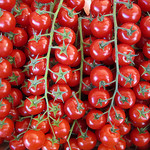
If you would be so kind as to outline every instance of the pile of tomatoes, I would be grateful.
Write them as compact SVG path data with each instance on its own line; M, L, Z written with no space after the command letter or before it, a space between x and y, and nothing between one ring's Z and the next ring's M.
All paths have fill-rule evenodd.
M0 100L0 144L8 143L10 150L60 150L122 150L129 149L146 150L150 149L150 132L149 128L150 122L150 13L150 0L94 0L90 1L82 0L23 0L19 1L13 0L1 0L0 3ZM89 15L86 10L87 6L91 1Z

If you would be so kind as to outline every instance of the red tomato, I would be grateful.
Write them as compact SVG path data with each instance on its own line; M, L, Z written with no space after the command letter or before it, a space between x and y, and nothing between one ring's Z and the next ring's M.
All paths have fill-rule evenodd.
M92 131L88 130L82 133L84 133L83 136L80 132L78 135L77 142L80 149L85 150L89 150L93 149L96 145L97 140L96 136Z
M45 108L45 100L41 98L43 97L39 96L34 96L32 95L28 97L24 102L25 109L27 112L28 113L32 115L36 115L42 112Z
M16 4L16 0L1 0L0 4L0 8L5 9L3 10L11 11L11 10L15 5Z
M105 115L103 115L103 112L99 110L94 109L89 112L88 113L86 117L86 122L88 126L89 128L90 126L90 128L95 130L96 129L100 129L106 124L106 120L107 120Z
M91 105L96 108L103 108L109 104L110 100L108 100L110 97L110 95L108 91L102 88L98 89L100 88L93 88L90 92L88 96L88 100Z
M120 139L120 132L116 126L113 127L109 124L107 124L104 126L103 127L100 131L100 139L103 145L104 144L106 146L111 147L116 146Z
M72 8L76 8L73 10L77 11L81 11L83 9L85 2L85 0L67 0L67 6L68 6Z
M74 97L69 99L65 102L64 107L64 111L67 116L72 119L79 119L83 117L85 113L85 106L83 102L84 101L79 100L81 99L75 98Z
M71 146L71 149L74 150L80 150L80 149L78 145L77 140L76 138L70 138L69 142L69 144L68 145L68 143L67 141L64 145L64 150L69 150L70 148ZM70 146L69 148L69 145L70 143Z
M121 135L125 135L129 133L131 129L131 123L127 121L126 123L126 119L124 123L123 121L122 125L121 123L119 127L118 127Z
M42 131L34 130L29 130L24 134L23 138L23 142L26 148L29 149L34 149L32 150L40 149L44 144L46 139L45 135Z
M120 74L124 75L123 76L119 75L118 80L119 84L123 87L129 88L134 87L138 84L140 80L140 76L139 72L135 67L131 66L124 66L120 68Z
M13 50L13 44L12 43L6 36L0 35L0 48L1 50L0 57L8 57L6 56L10 55Z
M0 19L0 31L3 32L9 32L14 30L15 29L16 21L14 16L8 11L2 11L1 9L0 14L1 12Z
M4 119L0 119L1 128L0 129L0 137L4 137L3 138L7 136L10 136L12 133L14 129L14 123L11 119L7 118L2 118Z
M108 67L102 66L98 66L96 67L92 70L90 75L90 79L93 85L98 86L96 87L100 87L104 85L104 86L108 86L111 81L112 83L113 77L113 75L111 71Z
M98 148L98 150L116 150L116 148L114 147L108 147L102 144L100 144Z
M115 147L116 149L117 150L125 150L126 148L126 143L125 139L121 138Z
M150 2L149 4L150 1L148 0L138 0L138 4L142 10L143 11L148 12L146 11L150 11Z

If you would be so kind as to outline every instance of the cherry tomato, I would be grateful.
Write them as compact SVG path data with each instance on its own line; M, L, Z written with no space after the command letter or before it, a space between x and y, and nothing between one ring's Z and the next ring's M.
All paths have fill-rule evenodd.
M115 147L116 149L117 150L125 150L126 148L126 143L125 139L121 138Z
M126 119L124 123L123 121L122 125L121 123L119 127L118 125L119 130L121 135L125 135L129 133L131 129L131 123L130 122L126 122Z
M0 8L5 9L3 10L11 11L11 9L15 6L16 2L16 0L2 0L0 4Z
M71 149L74 150L80 150L79 145L78 147L77 139L74 138L70 138L69 142L70 146L69 148L68 142L67 144L66 142L64 145L64 150L69 150L70 148L71 146Z
M98 148L98 150L116 150L116 148L114 147L108 147L102 144L100 144Z
M150 5L149 0L138 0L138 4L142 10L143 11L148 12L146 11L150 11Z
M149 40L144 44L143 48L143 52L145 56L149 59L150 59L150 40Z

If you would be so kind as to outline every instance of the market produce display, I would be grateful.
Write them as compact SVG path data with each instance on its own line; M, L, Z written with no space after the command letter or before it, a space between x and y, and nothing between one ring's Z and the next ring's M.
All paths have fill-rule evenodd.
M150 0L0 0L0 147L4 150L105 150L150 150L150 47Z

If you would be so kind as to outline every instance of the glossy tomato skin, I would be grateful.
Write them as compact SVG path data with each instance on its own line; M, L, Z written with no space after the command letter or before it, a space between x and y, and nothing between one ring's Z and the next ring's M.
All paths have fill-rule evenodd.
M150 118L150 114L149 109L150 111L149 107L143 104L135 104L134 106L129 109L129 115L132 120L138 123L145 122L147 122ZM144 114L144 116L142 115L141 117L140 112L143 114Z
M105 115L102 115L102 114L104 113L98 110L94 109L92 110L87 114L86 118L86 122L88 126L92 129L100 129L105 125L106 121L107 120ZM103 116L99 117L101 115Z
M111 56L112 52L112 46L110 42L108 45L107 45L103 47L102 45L107 42L108 42L107 40L103 39L98 39L94 41L90 46L90 54L93 59L97 61L103 61L107 59L107 58Z
M140 74L143 79L149 81L150 79L150 75L149 71L150 65L150 60L146 61L145 61L140 64L139 69L138 69Z
M36 115L42 112L45 108L45 100L40 98L43 98L40 96L34 96L32 95L28 97L24 102L25 109L28 113L32 115ZM35 105L34 103L33 107L31 101L35 101L33 102L36 103L38 99L40 101ZM36 106L37 104L37 108Z
M69 138L71 139L69 141L71 149L74 150L80 150L79 145L78 147L77 139L73 138ZM69 150L70 149L68 143L65 143L64 146L64 150Z
M60 103L64 102L69 99L72 93L71 94L71 90L70 87L66 84L55 84L51 86L50 89L50 93L52 93L51 96L56 102L62 102ZM64 93L61 93L62 91ZM62 94L62 99L61 97ZM60 93L58 93L59 91Z
M149 0L138 0L138 4L142 10L142 11L146 11L144 12L149 11L150 11L150 5Z
M61 27L56 30L57 32L54 33L54 37L55 41L58 45L63 44L63 42L66 44L70 44L68 43L73 44L74 44L76 37L75 33L71 28L65 27ZM64 37L61 35L62 33L64 36ZM68 36L69 31L70 33ZM60 33L61 34L58 33L59 31Z
M92 15L96 17L96 16L101 15L108 14L110 12L111 8L111 2L108 0L95 0L93 1L92 2L90 7L91 13Z
M0 8L5 9L3 10L11 11L11 10L15 5L16 4L16 0L1 0L0 4Z
M3 36L0 36L0 40L1 38L0 43L0 48L1 50L0 57L7 57L13 50L13 45L11 41L5 36L1 35Z
M126 44L118 44L117 49L118 47L118 52L123 53L121 54L119 54L118 55L118 59L119 65L121 65L122 66L131 64L131 60L129 59L130 57L131 58L133 62L135 58L135 56L131 57L130 56L131 55L135 55L135 51L130 45ZM114 61L116 60L115 53L115 48L114 48L112 53L112 57ZM129 55L129 57L128 59L126 56L122 55L122 54L128 55Z
M132 107L135 103L136 102L136 98L135 94L132 89L126 88L121 88L123 87L119 88L118 90L120 94L116 93L115 97L115 101L116 105L123 109L128 109Z
M140 80L140 76L139 72L135 67L131 66L124 66L120 68L120 73L124 76L119 75L118 80L119 84L123 87L129 88L134 87L138 84ZM127 80L126 82L126 80L123 76L127 77L128 82Z
M11 119L7 118L2 118L1 120L0 118L0 122L4 122L4 124L0 129L0 137L5 138L3 137L10 136L11 135L14 129L14 123Z
M39 149L44 145L46 138L45 139L45 134L41 131L32 130L28 130L24 135L23 138L23 142L26 148L29 149L33 149L34 150Z
M119 10L118 13L118 15L117 16L120 23L127 23L128 22L133 23L137 23L139 20L141 16L141 9L137 4L133 3L134 4L130 4L132 5L131 8L127 8L127 6L126 5L122 5Z
M137 146L142 147L140 146L144 146L148 144L150 140L150 133L146 130L145 129L144 133L140 133L137 128L135 128L131 131L130 136L133 143L134 144Z
M150 98L150 83L146 81L140 81L139 84L134 87L133 90L137 98L142 100L146 100Z
M51 23L51 19L49 15L50 14L44 13L46 14L39 14L35 11L31 13L29 19L30 25L35 29L41 31L42 30L46 30L50 27Z
M0 78L7 78L12 72L12 66L8 60L7 59L1 58L0 61Z
M72 75L72 71L70 67L69 66L58 63L59 64L54 65L51 69L53 72L58 73L60 72L60 68L61 70L61 71L65 73L66 72L65 76L64 74L64 79L61 75L61 79L59 74L59 76L51 72L50 75L51 79L55 82L61 84L65 84L71 80L73 73Z
M101 81L102 83L102 81L106 83L110 83L113 79L113 75L111 71L108 67L102 66L98 66L96 67L92 70L90 75L90 79L93 85L97 86L98 88L100 84ZM109 85L104 85L107 86Z
M23 142L23 138L18 139L20 140L16 140L14 139L9 142L9 146L11 150L25 150L26 149Z
M50 134L47 134L45 135L46 139L44 145L42 146L42 150L59 150L59 148L60 146L59 147L59 142L58 141L55 142L58 142L58 143L53 142L55 143L52 143L52 140L53 136L50 132Z
M77 99L73 97L73 98L68 99L65 103L64 106L64 111L66 115L72 119L79 119L83 117L85 113L85 106L83 102L84 101L82 101L79 99Z
M92 131L88 130L87 133L87 137L85 139L79 136L81 136L81 133L78 134L77 142L80 149L85 150L90 150L94 148L96 144L97 140L96 136Z
M91 35L91 27L90 26L91 20L84 18L86 19L82 19L81 23L82 21L82 30L84 34L88 36ZM90 18L90 16L86 16L89 18Z
M102 88L98 89L100 88L93 88L90 92L88 96L88 100L91 105L96 108L103 108L108 105L110 101L108 100L110 97L110 95L108 91Z
M15 68L19 68L21 67L25 64L26 60L26 57L23 51L22 51L18 49L14 49L10 55L10 56L14 58L14 63L11 65ZM9 59L9 56L8 57Z
M54 120L52 123L52 127L54 132L56 136L56 138L62 138L66 136L68 136L68 135L70 131L70 126L67 120L65 119L60 118L59 121L60 121L59 126L57 126L54 124Z
M114 108L111 108L110 111L109 116L107 116L113 125L118 126L120 126L125 120L126 115L125 114L124 110L117 106L114 106ZM119 115L118 119L117 116L117 115ZM122 118L119 118L120 117Z
M15 126L15 131L19 134L27 130L28 126L29 126L30 120L29 118L24 118L26 119L16 121Z
M24 3L20 3L17 9L18 11L20 8L21 14L18 15L14 18L16 18L16 22L21 25L24 26L28 26L29 24L29 18L32 11L30 7L26 4ZM14 15L16 15L16 12L14 12Z
M50 11L50 5L39 5L42 3L37 3L37 1L35 2L36 1L32 1L31 5L31 9L32 11L36 11L38 9L48 11Z
M74 7L76 12L77 10L77 12L82 10L84 6L85 2L85 0L67 0L67 6L71 7L73 9Z
M140 29L136 24L132 23L125 23L120 26L122 28L129 29L131 30L132 28L132 32L134 29L135 31L129 35L128 36L128 32L127 31L122 29L118 29L118 37L119 41L125 44L127 44L131 45L135 44L140 40L141 36L141 31Z
M143 36L149 38L150 36L150 16L145 16L147 17L142 18L140 24L140 28Z
M111 131L112 127L110 124L106 124L100 131L100 136L101 134L100 139L103 145L104 144L105 146L112 147L114 146L119 142L120 138L120 132L121 131L117 130L115 133ZM119 129L115 126L114 126L114 129Z
M144 44L143 48L143 52L145 56L149 59L150 59L150 46L147 45L150 44L150 40L149 40Z
M31 124L31 128L34 129L38 129L44 133L47 133L49 131L50 127L49 126L49 122L46 115L44 116L41 114L40 114L36 116L32 119Z
M35 55L43 55L47 53L48 49L49 39L45 36L41 36L37 42L35 41L37 40L33 40L34 38L34 36L31 36L28 43L28 47L31 53Z
M126 148L126 143L125 139L121 138L117 144L116 143L116 147L115 145L116 150L125 150Z
M91 31L94 36L94 37L99 38L103 38L109 34L112 30L113 26L111 19L108 17L104 17L104 19L103 20L99 20L98 17L94 19L93 19L90 25Z
M8 115L11 108L11 106L8 100L4 99L1 99L0 102L0 115L1 113L0 118L4 118Z
M122 122L124 123L120 124L120 126L118 126L119 130L121 135L125 135L129 133L131 129L131 123Z
M68 11L69 9L71 12L72 8L68 7L67 8L68 10L66 10L65 8L61 8L58 15L58 21L61 26L65 26L71 28L77 26L78 20L78 16L76 13L75 15L76 11L73 11L73 16L69 16L68 13Z
M16 21L14 16L8 11L2 11L2 16L0 18L0 31L3 32L9 32L14 30L15 29Z
M10 83L6 80L5 79L1 79L1 85L4 85L0 87L0 98L3 98L9 95L11 91L11 87Z
M114 147L108 147L103 144L100 144L98 148L98 150L116 150L116 148Z
M71 44L65 44L65 49L63 44L61 44L60 46L59 44L59 48L55 49L55 57L58 62L65 65L70 65L74 63L76 61L78 54L77 48L73 45ZM63 49L60 49L61 48Z

